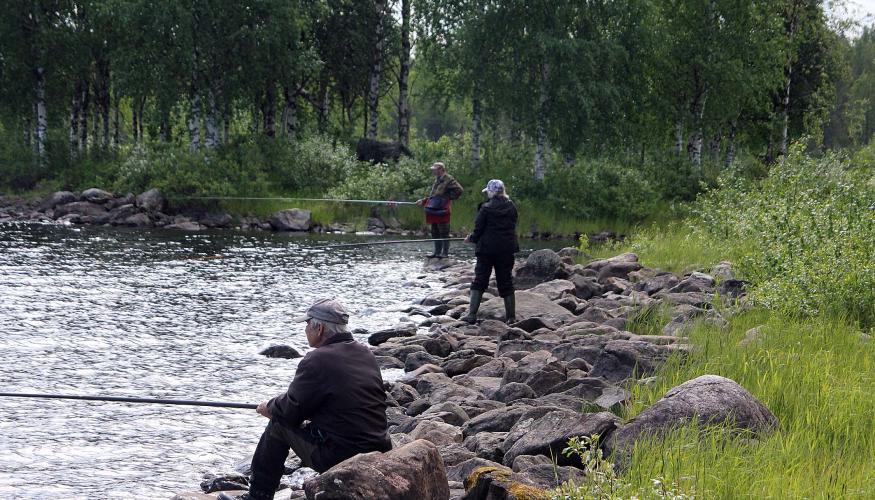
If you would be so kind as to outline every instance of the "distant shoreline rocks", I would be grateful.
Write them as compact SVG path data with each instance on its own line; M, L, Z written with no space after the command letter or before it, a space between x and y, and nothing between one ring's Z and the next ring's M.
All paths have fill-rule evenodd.
M131 193L120 195L97 188L90 188L78 193L63 191L56 192L41 200L28 200L20 197L0 196L0 222L22 222L171 229L183 231L198 231L210 229L233 229L243 231L342 233L365 232L371 234L379 234L428 237L425 227L416 230L404 229L391 211L382 206L373 206L363 228L346 222L318 223L313 220L311 211L299 208L282 209L268 217L245 215L235 216L226 212L190 209L175 210L159 190L151 189L138 195ZM522 236L532 239L549 240L580 239L581 233L566 235L534 230ZM610 231L587 234L590 244L599 244L621 240L626 236Z

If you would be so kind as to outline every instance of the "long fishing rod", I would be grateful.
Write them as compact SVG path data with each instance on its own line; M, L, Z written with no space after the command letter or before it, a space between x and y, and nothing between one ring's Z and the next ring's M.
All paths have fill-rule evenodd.
M437 238L435 239L418 239L396 240L386 240L371 242L355 243L351 243L321 246L315 248L326 249L349 247L367 246L406 243L416 243L440 241L460 241L466 238Z
M179 200L261 200L284 201L302 201L325 202L349 203L384 204L391 205L416 205L416 202L405 201L383 200L369 200L347 199L311 198L270 197L171 197L168 199Z
M65 399L99 401L157 404L220 407L250 409L256 409L258 405L254 404L229 402L201 401L168 399L128 397L106 396L98 396L55 394L13 393L0 393L0 397L14 397L33 398L56 399Z

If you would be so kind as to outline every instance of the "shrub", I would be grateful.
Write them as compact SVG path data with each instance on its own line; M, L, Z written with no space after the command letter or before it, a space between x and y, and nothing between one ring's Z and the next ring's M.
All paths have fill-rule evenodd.
M872 242L875 231L875 188L872 164L850 162L836 153L829 153L820 158L805 156L800 145L795 145L784 163L775 165L761 182L747 180L730 171L720 178L719 188L710 191L699 200L697 211L701 223L696 226L708 236L724 242L742 274L753 283L752 296L764 305L789 314L815 315L825 313L845 314L867 325L875 325L875 246Z

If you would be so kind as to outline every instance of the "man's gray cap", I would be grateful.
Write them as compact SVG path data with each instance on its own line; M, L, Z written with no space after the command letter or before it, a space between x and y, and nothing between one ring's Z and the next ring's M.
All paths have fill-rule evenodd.
M304 315L293 318L292 322L304 322L310 319L317 319L334 323L343 324L347 324L349 319L349 314L345 307L339 302L333 299L325 298L316 302L308 309Z

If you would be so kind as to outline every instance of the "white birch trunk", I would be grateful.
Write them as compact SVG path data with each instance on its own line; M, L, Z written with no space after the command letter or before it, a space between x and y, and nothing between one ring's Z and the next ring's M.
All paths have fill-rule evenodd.
M402 27L401 30L401 50L399 76L398 126L398 140L400 144L406 147L409 145L409 119L410 113L408 99L408 83L410 64L410 53L411 49L410 38L410 0L401 0ZM478 153L476 163L479 163L479 150Z
M789 118L792 76L793 71L792 64L788 62L787 80L785 85L784 94L782 97L782 135L780 149L780 155L785 158L788 148L789 124Z
M189 142L189 150L193 152L199 150L201 146L200 122L201 120L201 101L194 83L192 81L189 98L189 114L188 118Z
M541 79L540 86L539 107L537 121L537 138L534 167L534 178L538 181L544 181L546 170L547 140L547 118L549 101L548 96L549 66L547 62L543 61L541 65Z
M708 88L702 88L694 98L691 108L694 124L694 130L690 138L688 145L688 150L692 163L697 166L701 166L703 142L703 120L706 101L708 92Z
M733 122L730 127L730 128L727 140L727 149L725 158L724 163L725 167L730 168L734 160L736 153L735 134L736 128L736 124L737 123Z
M81 105L81 81L77 79L72 97L70 119L69 150L69 154L70 158L74 158L77 154L79 149L79 116Z
M263 126L265 135L271 138L276 137L276 89L272 82L267 85L262 113L264 122Z
M118 148L120 140L119 107L119 100L116 96L116 101L112 109L112 143L114 148Z
M91 101L90 86L87 81L83 81L81 104L79 118L80 116L79 129L80 137L78 145L80 154L86 152L88 145L88 113Z
M110 83L110 76L109 63L106 61L102 61L98 64L99 78L98 102L101 119L101 145L103 149L108 149L110 141L110 112L111 102L109 89Z
M479 170L481 159L481 148L480 144L482 124L482 108L479 96L479 90L475 85L475 94L472 100L472 116L471 139L471 166L474 171Z
M377 18L376 35L376 41L373 54L368 97L368 123L366 131L366 137L376 141L378 127L379 86L382 64L382 57L384 37L383 31L383 27L386 5L386 0L375 0L375 6Z
M219 144L219 133L217 123L217 109L214 89L208 87L206 98L206 114L204 122L205 135L204 140L204 147L211 150L217 148Z
M287 86L284 90L284 109L282 115L283 130L285 135L289 141L295 141L298 127L297 94L298 93L291 91Z
M330 103L330 93L327 84L323 90L320 108L319 107L318 128L320 133L325 133L327 129L329 117Z
M47 114L45 98L45 87L44 68L38 67L35 72L36 81L35 82L35 117L36 121L35 140L35 149L40 165L44 165L46 154L47 118Z
M685 142L684 137L684 129L683 124L680 120L676 123L675 130L675 152L677 156L681 156L683 154Z

